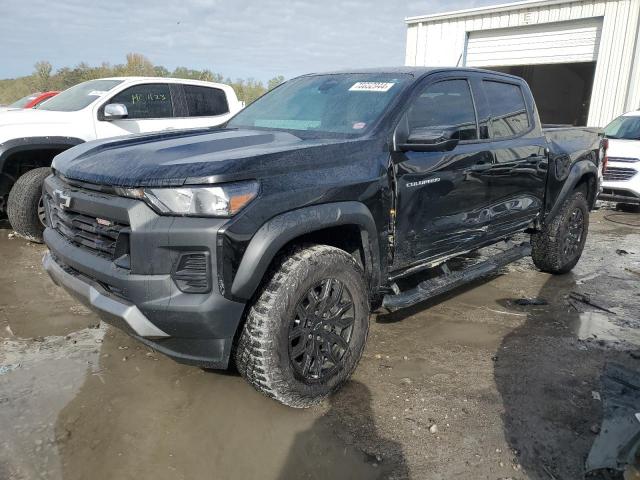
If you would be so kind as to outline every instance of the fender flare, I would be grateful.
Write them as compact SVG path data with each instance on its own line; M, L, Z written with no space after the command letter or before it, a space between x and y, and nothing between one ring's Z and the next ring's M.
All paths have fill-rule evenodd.
M347 225L354 225L360 228L367 279L372 287L380 283L380 253L376 226L371 213L364 204L354 201L315 205L295 210L276 216L264 224L256 233L251 240L242 258L231 287L231 292L234 297L245 299L251 299L277 252L289 242L303 235L332 227Z
M0 171L4 171L5 162L12 154L24 151L31 151L41 149L58 149L62 147L70 148L85 142L83 139L73 137L55 136L45 136L41 137L28 137L12 139L0 144Z
M598 167L591 160L580 160L572 166L563 186L548 214L545 216L545 223L549 222L555 218L560 210L563 203L571 194L575 187L584 176L589 174L593 174L597 182L598 174Z

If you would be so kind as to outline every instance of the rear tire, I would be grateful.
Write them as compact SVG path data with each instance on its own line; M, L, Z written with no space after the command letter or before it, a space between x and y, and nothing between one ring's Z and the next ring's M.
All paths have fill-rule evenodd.
M532 258L535 265L544 272L555 274L561 274L570 272L580 259L586 241L589 223L589 210L587 200L583 191L577 190L565 201L555 218L540 231L532 235Z
M47 167L33 169L27 172L18 178L11 190L9 194L7 208L7 214L10 224L17 234L33 242L42 243L42 236L45 227L43 214L42 195L43 182L51 173L51 169Z
M340 249L323 245L315 245L297 249L278 262L276 268L270 273L248 315L235 352L235 361L240 374L260 392L288 406L302 408L317 404L345 383L354 370L362 354L368 333L369 309L367 292L362 271L353 257Z

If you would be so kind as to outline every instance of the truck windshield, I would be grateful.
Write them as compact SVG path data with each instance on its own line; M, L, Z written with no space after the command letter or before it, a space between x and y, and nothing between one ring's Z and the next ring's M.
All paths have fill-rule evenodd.
M37 108L41 110L61 111L67 112L80 110L106 94L110 90L122 83L122 80L91 80L71 87L41 104Z
M411 76L407 74L330 74L299 77L284 84L260 98L243 110L229 122L228 127L237 128L255 128L273 130L288 130L294 132L315 132L314 137L331 136L358 136L363 134L375 124L390 103L410 80Z
M617 139L640 140L640 116L621 116L612 121L605 129L605 134L607 138L613 139Z

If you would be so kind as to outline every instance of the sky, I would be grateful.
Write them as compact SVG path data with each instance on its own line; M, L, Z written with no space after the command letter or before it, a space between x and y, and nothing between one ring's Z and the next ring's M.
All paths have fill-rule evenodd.
M142 53L157 65L163 65L171 70L178 66L209 70L233 78L253 78L264 81L277 75L288 78L304 73L349 68L402 65L404 61L406 28L404 18L411 16L502 3L506 0L321 0L311 1L289 0L70 0L0 0L0 78L11 78L31 74L35 61L48 60L55 69L85 61L91 65L124 63L128 52Z

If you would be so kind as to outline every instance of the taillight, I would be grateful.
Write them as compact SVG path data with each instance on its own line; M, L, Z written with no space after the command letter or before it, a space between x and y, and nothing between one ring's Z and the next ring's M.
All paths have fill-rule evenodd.
M609 146L609 142L607 138L604 138L601 143L602 145L602 159L603 157L602 164L602 172L604 173L606 169L608 161L608 157L607 152Z

